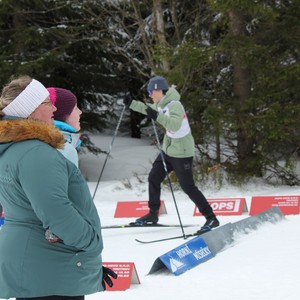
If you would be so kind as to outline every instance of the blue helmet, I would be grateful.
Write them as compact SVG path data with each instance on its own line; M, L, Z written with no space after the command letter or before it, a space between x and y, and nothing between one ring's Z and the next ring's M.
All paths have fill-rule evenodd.
M147 89L148 91L159 90L168 90L168 84L165 78L161 76L156 76L152 78L151 78L148 84Z

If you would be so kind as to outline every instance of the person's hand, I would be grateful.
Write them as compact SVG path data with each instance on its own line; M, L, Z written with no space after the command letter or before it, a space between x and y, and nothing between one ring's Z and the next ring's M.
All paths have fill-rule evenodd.
M127 107L125 108L129 108L131 104L133 99L132 98L131 94L128 92L127 92L124 97L123 102L123 104Z
M52 232L50 229L47 229L45 233L45 237L49 243L51 243L64 242L61 239L54 234Z
M150 107L149 106L146 108L147 116L150 120L151 119L156 120L158 115L158 112Z
M113 279L117 279L118 275L115 272L108 268L103 266L102 268L103 270L102 285L104 290L106 290L106 284L110 287L114 286L113 285L113 281L112 283L111 276Z

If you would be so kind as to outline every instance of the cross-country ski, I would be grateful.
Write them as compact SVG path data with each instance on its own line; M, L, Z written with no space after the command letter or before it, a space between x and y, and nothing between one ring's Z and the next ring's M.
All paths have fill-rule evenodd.
M109 229L128 228L134 228L157 227L164 227L171 228L182 227L178 224L163 224L159 223L153 224L155 223L138 224L134 222L133 222L126 224L112 225L102 226L101 229ZM183 225L183 227L194 227L199 226L190 224L188 225Z
M153 243L166 241L176 239L181 239L179 238L186 239L187 239L191 237L195 237L201 235L210 231L212 230L200 230L196 232L191 234L180 235L167 238L159 239L154 240L144 241L137 239L134 240L136 241L143 244L148 244Z

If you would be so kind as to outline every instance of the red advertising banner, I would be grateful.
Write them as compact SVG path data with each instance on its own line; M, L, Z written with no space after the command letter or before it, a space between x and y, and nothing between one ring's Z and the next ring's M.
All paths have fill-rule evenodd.
M123 291L129 289L131 284L140 284L140 282L135 266L133 262L103 262L103 266L107 267L111 269L116 273L117 273L118 277L117 279L113 280L113 287L109 288L111 287L106 286L106 291Z
M240 215L244 212L248 212L247 205L245 199L246 198L209 198L208 201L212 207L213 210L216 215ZM195 207L193 216L202 216L197 207Z
M250 215L255 215L273 207L278 207L284 215L293 214L299 214L300 210L300 196L253 196L252 198L250 210Z
M148 201L144 201L134 201L118 202L117 205L115 212L114 218L123 218L140 217L148 213L149 211L148 205ZM164 201L162 200L161 199L161 204L159 214L165 214L167 213Z

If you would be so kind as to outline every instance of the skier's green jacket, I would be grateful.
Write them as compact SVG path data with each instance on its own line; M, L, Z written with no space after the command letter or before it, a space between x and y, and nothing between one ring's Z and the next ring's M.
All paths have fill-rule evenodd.
M158 116L156 121L165 128L166 132L164 136L162 148L163 152L169 156L179 158L190 157L194 157L195 148L194 141L185 111L180 101L180 95L175 88L169 88L166 94L160 101L160 102L149 105L152 108L158 111ZM133 100L129 108L140 113L147 115L146 110L147 106L142 102Z
M0 202L3 206L6 221L0 231L0 298L24 298L56 295L69 296L78 296L90 294L103 290L102 283L102 264L101 253L103 247L100 222L96 208L92 200L89 189L79 169L55 149L64 145L64 136L54 127L38 121L21 119L7 120L0 119ZM48 228L64 242L50 243L45 239L45 233Z

